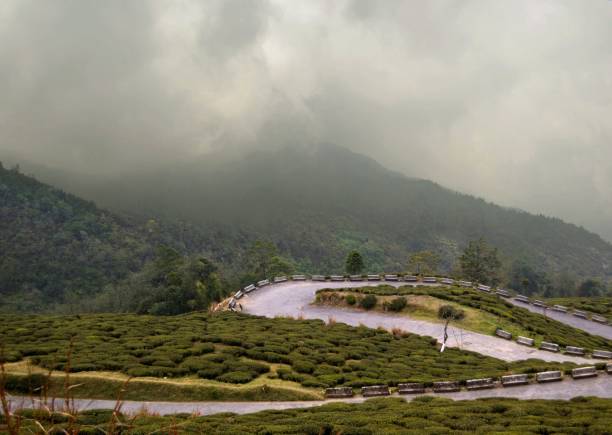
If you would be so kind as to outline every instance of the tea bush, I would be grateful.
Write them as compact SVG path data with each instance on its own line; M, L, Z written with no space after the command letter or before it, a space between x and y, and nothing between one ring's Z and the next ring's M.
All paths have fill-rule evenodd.
M435 339L411 334L391 334L383 330L349 326L341 323L326 324L319 320L272 319L227 312L214 314L200 313L170 317L160 317L118 314L67 316L0 316L0 340L7 354L20 355L43 367L64 370L67 363L66 355L72 339L71 371L117 370L132 376L169 377L190 376L230 383L246 383L270 371L270 364L283 364L276 373L280 379L298 382L303 386L317 388L345 385L355 387L379 383L394 385L400 382L432 382L442 380L464 380L481 377L498 377L505 374L552 369L570 369L574 364L547 363L533 360L510 363L455 348L449 348L441 354Z
M522 400L503 398L491 398L468 401L454 401L450 399L427 396L421 396L408 403L398 398L372 399L360 404L336 403L304 409L273 410L241 415L226 413L200 417L187 414L179 414L166 417L141 415L133 419L120 416L120 420L129 422L120 433L127 434L164 433L249 434L324 434L335 435L414 434L453 434L462 435L498 433L519 434L609 434L612 427L612 399L588 398L577 398L569 401L553 400ZM96 410L78 414L75 420L80 433L100 433L107 428L104 423L110 421L111 415L110 411ZM32 411L21 411L28 419L24 419L24 431L39 432L32 419L38 419L45 428L55 425L58 432L69 424L65 416Z
M369 310L375 307L377 303L377 299L375 295L372 294L368 294L360 300L359 305L363 308L367 310Z

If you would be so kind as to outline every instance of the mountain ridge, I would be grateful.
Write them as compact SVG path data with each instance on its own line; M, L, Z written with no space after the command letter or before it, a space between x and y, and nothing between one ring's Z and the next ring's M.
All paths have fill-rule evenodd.
M210 156L177 166L124 175L100 184L93 183L89 191L78 193L111 209L145 216L154 215L164 219L180 219L208 229L214 228L227 234L239 231L254 239L270 239L305 272L328 273L340 271L346 251L356 249L363 251L372 270L403 270L410 252L429 248L441 254L443 271L450 271L463 246L470 240L483 237L496 246L507 264L520 259L527 261L536 268L553 274L570 269L580 276L609 279L612 273L612 246L597 235L560 219L500 206L477 197L456 192L431 181L411 177L387 169L373 159L334 145L320 145L313 147L290 147L252 152L226 161L218 157ZM74 180L64 180L62 188L76 185Z

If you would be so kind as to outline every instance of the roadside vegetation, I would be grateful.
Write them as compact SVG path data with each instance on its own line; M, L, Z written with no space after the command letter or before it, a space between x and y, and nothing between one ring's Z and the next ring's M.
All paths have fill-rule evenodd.
M402 311L413 317L433 321L440 321L437 314L440 306L448 303L465 311L464 319L452 321L452 324L474 331L493 335L497 327L507 330L515 335L521 335L536 339L537 345L542 341L554 342L562 346L578 346L590 350L597 349L612 350L612 341L586 332L541 315L516 306L494 295L472 289L452 287L419 287L405 286L397 288L386 285L368 287L337 289L322 289L317 292L317 303L342 304L360 306L363 299L375 295L379 301L368 309L389 310L390 305L398 303L397 298L407 297L407 305Z
M549 305L553 305L557 304L571 308L585 311L601 315L612 321L612 296L602 297L574 297L556 298L546 299L546 301Z
M470 401L455 401L445 398L421 396L408 403L400 399L373 399L360 404L332 403L319 407L278 411L266 411L243 415L226 413L199 417L188 413L161 417L142 412L134 416L126 416L112 411L94 410L73 415L25 410L19 413L22 419L21 426L24 431L38 432L41 428L35 425L34 419L46 430L53 428L58 432L63 429L72 433L76 429L82 433L109 433L120 428L123 434L159 433L258 434L341 434L346 435L451 433L455 434L492 433L533 434L564 433L587 434L608 434L612 425L612 399L585 398L579 397L569 401L521 400L502 398L493 398Z
M211 386L251 385L262 380L284 381L319 392L321 388L341 385L355 387L382 383L393 386L400 382L430 382L442 380L464 381L471 378L496 377L511 373L529 373L552 369L568 370L575 365L568 363L561 364L532 360L510 363L451 347L441 354L435 339L396 331L392 334L383 330L349 326L341 323L283 318L270 319L234 313L195 313L181 316L94 315L72 316L0 316L0 341L4 346L4 358L10 370L12 362L26 360L39 367L59 371L98 373L118 372L136 378L163 378L209 380ZM25 372L21 364L15 371Z

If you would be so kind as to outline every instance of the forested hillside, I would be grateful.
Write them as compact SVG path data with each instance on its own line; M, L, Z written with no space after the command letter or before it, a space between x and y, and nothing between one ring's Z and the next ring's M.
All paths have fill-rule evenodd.
M134 213L159 215L174 219L178 218L202 227L222 229L225 238L232 235L233 241L226 240L216 244L230 251L245 238L273 240L283 253L297 262L299 269L306 272L337 272L342 270L346 253L355 248L364 254L367 270L404 270L409 253L425 249L437 252L442 258L442 269L449 272L468 241L482 237L499 250L507 271L516 260L538 271L553 275L561 271L570 271L580 277L598 277L607 280L612 276L612 246L593 233L555 218L539 216L497 206L476 198L449 190L429 181L410 178L387 170L373 160L340 147L324 145L314 147L294 147L271 151L261 151L234 158L216 154L181 166L118 177L115 181L78 183L78 176L55 176L54 182L109 207ZM470 176L466 167L465 176Z
M95 204L39 182L15 169L6 169L0 165L0 311L36 311L55 304L74 303L109 289L141 270L145 264L154 259L160 246L170 246L185 254L203 251L206 242L197 231L184 227L165 225L152 219L147 221L124 217L98 208ZM124 291L122 300L115 301L119 305L127 305L129 293ZM178 271L187 266L175 258L172 263ZM151 277L168 266L163 265L145 275ZM155 295L149 293L150 307L155 304ZM133 283L132 288L149 288L140 283Z

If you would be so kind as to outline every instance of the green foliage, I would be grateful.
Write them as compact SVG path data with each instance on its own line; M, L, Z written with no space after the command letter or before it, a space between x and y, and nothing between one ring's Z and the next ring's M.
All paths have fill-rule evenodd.
M551 287L550 281L545 274L536 270L527 261L519 260L514 262L511 268L509 280L509 287L525 295L542 294L546 293Z
M120 422L126 422L121 433L134 434L181 431L187 433L228 434L334 434L353 435L396 434L418 435L425 434L455 434L459 435L484 434L544 434L553 433L576 434L608 434L612 425L612 399L590 398L581 397L567 401L557 400L521 400L505 398L492 398L454 401L448 398L421 396L408 403L399 398L372 399L360 404L332 403L321 406L303 409L273 410L241 415L228 413L197 417L187 414L181 414L162 417L142 415L135 418L119 415ZM110 411L88 411L78 415L71 427L78 426L81 433L101 432L110 419ZM55 426L56 430L69 426L66 418L41 412L24 421L24 429L38 432L32 417L37 417L45 427Z
M553 305L557 304L571 308L598 314L612 319L612 296L603 296L601 297L571 297L547 299L548 305Z
M102 310L122 311L133 308L128 296L142 290L140 279L147 279L152 270L156 270L161 281L152 287L173 288L171 297L183 297L184 285L175 282L174 278L190 281L183 276L176 277L170 273L184 257L177 252L202 252L207 240L198 230L187 225L168 225L151 219L143 220L121 216L100 209L94 204L39 182L14 170L0 169L0 312L28 312L54 309L74 312ZM209 301L216 299L220 290L219 284L213 289L197 289L198 293L212 292L204 298ZM199 268L209 268L210 264L197 265L195 259L190 271L197 275ZM159 254L153 265L158 246L169 246L164 254ZM151 294L146 297L165 299L164 295ZM167 307L159 306L156 310L167 311ZM145 273L135 276L133 272L141 272ZM190 240L184 241L187 232Z
M428 275L435 275L438 270L438 266L440 262L440 258L438 254L434 253L435 252L425 250L425 251L416 252L410 255L408 263L408 270L413 272L417 274Z
M592 279L586 279L579 287L577 296L582 297L592 297L603 296L607 291L606 286L599 281Z
M359 274L363 271L364 267L364 263L363 259L361 255L358 251L352 251L347 255L345 268L347 273L352 274Z
M364 297L360 299L359 303L360 307L364 309L369 310L375 307L377 303L377 299L375 295L371 294L369 294Z
M433 297L473 308L479 309L499 317L501 322L506 322L531 332L530 337L556 343L562 346L570 345L583 347L589 350L598 349L612 350L612 341L586 332L537 313L532 313L524 308L518 307L494 295L472 289L453 287L420 287L404 286L397 288L385 285L374 287L369 287L338 289L326 289L338 292L355 292L367 295L390 296L424 295ZM323 289L321 293L327 291Z
M468 245L459 259L463 276L471 281L486 284L494 285L500 282L498 274L501 266L501 262L498 257L498 252L497 248L490 248L483 238L475 241L470 241Z
M347 295L345 299L347 304L351 306L355 305L356 303L356 299L354 295L350 294L348 295Z
M445 320L462 320L465 316L465 312L462 310L455 307L451 305L441 305L438 310L438 318Z
M175 377L193 376L231 383L245 383L269 371L270 364L285 364L277 375L282 379L293 380L307 387L319 388L343 385L356 387L379 383L395 384L406 381L429 382L440 380L463 380L482 377L496 377L519 370L536 370L544 368L571 368L575 365L533 361L509 363L452 347L440 354L435 340L411 334L393 335L385 331L336 323L327 324L318 320L271 319L227 312L214 314L198 313L176 316L119 315L115 314L70 316L29 316L0 315L0 340L8 352L14 352L45 368L64 370L70 337L74 344L71 362L71 371L114 370L134 376Z
M404 297L398 297L388 302L384 302L383 304L383 308L388 311L396 312L400 312L401 311L407 306L407 299Z

